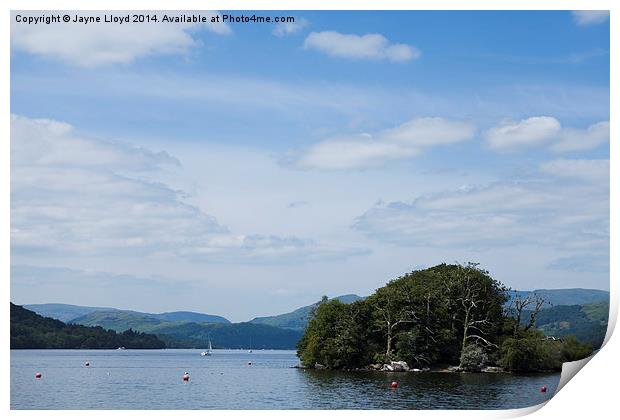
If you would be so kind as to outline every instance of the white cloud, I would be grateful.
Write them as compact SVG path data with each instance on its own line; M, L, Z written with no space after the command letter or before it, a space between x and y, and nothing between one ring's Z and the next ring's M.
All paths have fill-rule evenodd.
M160 255L170 258L180 257L215 262L260 263L282 263L339 258L366 252L358 248L328 245L304 238L232 233L211 216L185 201L186 194L159 181L157 177L163 169L176 167L180 163L165 152L155 153L148 150L82 136L70 124L49 120L11 116L11 244L13 255L27 256L38 255L127 256Z
M311 32L305 40L304 47L308 49L313 49L327 54L331 56L355 59L380 60L386 59L393 62L401 62L419 58L421 54L416 47L405 44L393 44L381 34L367 34L362 36L351 34L342 34L335 31Z
M448 190L419 196L412 201L379 202L355 220L353 228L379 241L413 247L455 247L459 249L480 250L498 247L537 246L572 254L609 254L609 160L569 160L561 159L548 162L542 165L539 179L517 182L500 182L475 186L465 186L456 190Z
M387 161L411 157L419 153L417 149L404 147L403 145L393 144L378 141L367 135L362 135L346 139L342 138L325 141L312 146L305 152L297 162L298 166L302 168L325 169L341 170L363 168L382 165Z
M132 170L145 171L156 170L168 165L176 166L181 165L178 161L165 152L154 153L144 148L133 147L125 144L96 140L77 134L70 124L47 119L32 119L12 114L11 119L12 134L16 136L15 143L11 150L11 159L13 164L42 167L55 167L70 166L80 168L97 167L110 170ZM18 141L25 138L27 141Z
M574 20L578 25L583 26L589 25L598 24L605 22L609 19L610 13L608 10L593 10L591 11L584 10L580 11L574 11L572 12Z
M539 117L533 117L517 122L507 121L489 129L485 134L485 138L489 147L495 150L502 151L510 151L525 147L538 146L547 143L559 133L561 126L559 122L555 118L544 116Z
M556 177L577 179L589 181L594 181L609 182L610 172L610 161L607 159L594 159L590 160L584 159L559 159L541 164L541 171Z
M161 22L164 12L157 13L159 19L157 23L144 24L131 22L122 24L98 23L54 23L47 25L32 25L16 22L14 16L18 14L25 16L41 16L39 12L14 12L11 25L11 44L14 49L29 53L63 61L73 65L88 67L113 64L126 64L145 56L168 54L186 54L193 48L199 47L200 43L192 35L197 32L204 30L223 35L231 32L230 26L222 23L212 23L202 24ZM80 12L81 15L92 16L103 16L99 12ZM183 16L183 12L165 13L169 16ZM210 17L218 14L215 12L201 12ZM126 14L115 12L115 16L126 16Z
M469 123L441 118L419 118L407 122L397 127L381 131L375 135L365 134L353 137L330 139L311 146L297 161L297 166L303 168L326 169L333 169L337 170L363 168L381 165L388 161L409 158L418 154L427 148L443 144L449 144L464 141L472 138L475 133L475 127Z
M594 149L600 145L609 142L610 134L610 125L608 121L602 121L594 124L585 129L566 128L562 130L556 142L551 145L550 149L555 152L568 152Z
M506 121L487 130L484 136L487 144L491 149L501 152L510 152L533 147L548 147L551 151L560 153L593 149L609 141L609 121L604 121L593 124L586 129L570 128L564 128L556 118L546 116L530 117L517 122Z
M294 22L284 22L278 23L274 29L273 28L272 34L276 36L281 37L292 35L298 33L308 26L309 22L301 17Z

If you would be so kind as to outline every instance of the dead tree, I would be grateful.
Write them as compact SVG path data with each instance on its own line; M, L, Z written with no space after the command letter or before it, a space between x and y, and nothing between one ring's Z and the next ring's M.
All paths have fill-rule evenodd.
M461 355L471 339L481 343L485 347L499 347L483 336L488 334L486 328L493 325L489 317L484 286L477 282L475 278L477 264L470 263L466 266L459 268L459 280L462 286L462 295L457 300L460 304L463 318L459 320L463 326L463 331L461 349Z
M529 307L533 305L533 309L531 310L528 322L523 325L523 332L526 332L535 326L536 320L538 315L548 301L535 293L531 293L524 297L516 295L512 304L509 310L512 314L515 320L515 323L513 331L513 336L516 338L522 325L522 320L524 312Z
M386 349L385 358L386 362L390 362L392 357L392 347L393 339L398 328L405 324L412 323L418 320L414 310L402 306L402 302L395 302L395 300L389 291L379 300L374 303L373 307L379 315L381 319L380 324L383 325L379 328L386 333Z

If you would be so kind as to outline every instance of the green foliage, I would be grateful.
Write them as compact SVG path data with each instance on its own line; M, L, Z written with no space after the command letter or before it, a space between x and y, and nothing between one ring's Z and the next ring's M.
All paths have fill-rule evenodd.
M559 340L555 340L547 338L541 332L537 331L520 338L509 338L503 341L501 348L501 355L500 364L504 369L512 371L521 372L561 370L562 363L578 360L588 357L592 352L592 348L588 345L580 342L573 337L569 337Z
M565 362L580 360L590 356L592 353L592 347L585 343L580 342L573 336L567 336L562 341L562 360Z
M120 347L131 349L147 349L164 348L165 344L155 336L150 334L139 333L130 329L121 333L99 327L89 327L78 325L68 325L58 320L42 317L33 312L11 303L10 310L11 349L32 349L36 348L45 349L114 349Z
M476 372L480 371L488 365L489 359L486 351L481 347L475 344L468 344L465 348L461 354L460 359L460 367L467 371Z
M333 369L344 368L352 368L365 365L372 362L374 346L366 340L370 332L367 328L370 321L369 305L361 301L350 304L344 304L336 300L325 301L318 306L308 324L306 332L298 344L297 354L304 365L309 366L319 363Z
M505 301L505 288L485 272L472 265L464 266L442 264L428 269L415 271L393 280L363 301L348 306L337 302L326 302L319 306L298 346L298 353L304 364L309 365L319 363L329 367L359 367L374 361L389 361L395 357L406 362L413 367L424 367L438 363L459 363L462 343L481 343L488 346L497 341L503 321L502 306ZM475 301L466 316L462 297L468 293ZM465 320L469 317L469 331L466 335ZM356 316L352 316L350 311L354 308Z
M546 335L560 338L564 337L573 336L595 348L600 348L604 339L607 329L609 310L609 301L595 303L582 305L564 305L556 306L542 310L537 316L536 327L544 332Z
M545 366L549 358L544 354L545 350L543 343L539 338L533 337L531 338L509 338L504 341L501 347L501 359L500 363L503 368L510 371L523 372L536 371L545 369L552 369L556 366Z
M424 329L426 327L413 326L412 328L399 334L397 337L396 352L395 359L406 361L411 368L426 368L439 362L452 361L458 359L458 346L457 341L453 333L448 328L438 329L436 334L431 337Z
M498 363L508 370L524 372L560 369L563 362L584 357L591 353L591 348L572 338L557 340L547 337L535 327L527 331L518 328L518 334L514 336L515 319L504 316L504 306L508 297L508 291L504 286L475 264L459 265L443 264L423 270L414 271L391 281L366 299L352 304L324 300L315 310L298 345L298 355L305 366L312 366L318 363L332 369L363 367L372 363L395 360L405 360L410 367L425 367L441 364L458 364L465 370L478 371L487 365ZM594 308L590 311L596 316L601 310ZM540 318L546 320L544 313Z

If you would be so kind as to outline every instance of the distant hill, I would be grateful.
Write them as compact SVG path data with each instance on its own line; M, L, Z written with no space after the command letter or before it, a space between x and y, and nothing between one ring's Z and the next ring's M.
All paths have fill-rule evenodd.
M310 305L299 308L291 312L274 316L260 317L255 318L248 322L255 324L262 324L275 327L301 331L305 330L309 317L312 311L320 302L317 302ZM343 303L350 303L364 299L361 297L354 294L350 294L332 298Z
M31 304L23 305L24 308L34 312L42 316L56 319L66 323L75 318L97 311L112 311L117 309L104 307L93 307L64 304L54 303L50 303L46 304Z
M244 323L231 323L225 318L219 316L186 311L170 312L156 314L115 309L58 304L26 305L26 307L42 315L63 320L67 322L88 326L99 326L121 332L128 329L155 334L159 337L170 347L206 347L209 336L216 348L248 348L293 349L303 333L310 315L319 301L288 313L272 316L258 317ZM578 339L591 343L596 347L602 340L605 334L609 307L609 292L595 289L540 289L532 291L510 291L509 296L524 295L535 293L551 302L538 316L537 327L542 329L547 335L560 336L575 335ZM333 298L345 303L351 303L365 298L353 294Z
M154 314L150 314L146 313L145 315L151 316L161 320L171 321L178 322L200 322L223 323L227 324L231 322L225 318L220 316L201 313L185 311L177 311L173 312L169 312Z
M518 295L522 296L526 296L532 293L535 293L547 300L551 304L546 306L567 305L580 305L605 301L609 301L609 292L595 289L572 288L570 289L539 289L531 291L510 291L508 295L513 297Z
M517 295L525 296L534 293L538 294L549 302L546 307L561 305L581 305L605 301L609 301L609 292L595 289L589 289L573 288L571 289L539 289L531 291L510 291L508 295L512 298ZM291 312L274 316L258 317L248 322L252 323L263 324L281 328L303 331L307 324L309 316L313 308L317 306L319 302L299 308ZM352 294L350 295L345 295L334 298L344 303L350 303L364 298L357 295Z
M162 340L168 348L206 348L210 337L214 348L239 348L294 349L303 332L263 325L246 323L226 323L170 321L150 317L138 312L117 310L115 311L107 311L93 312L72 320L73 323L91 326L100 326L118 331L122 331L130 328L134 330L154 334Z
M76 319L90 314L94 312L130 312L145 317L168 321L187 322L204 322L231 323L225 318L220 316L194 312L185 311L158 313L148 313L132 311L126 311L114 308L102 307L92 307L53 303L48 304L32 304L24 305L24 308L35 312L43 316L57 319L67 323L72 322Z
M100 326L107 329L111 329L117 331L123 331L130 328L138 331L149 332L159 326L170 325L174 323L148 316L144 313L129 311L113 310L111 311L100 311L92 312L72 320L71 323L89 326Z
M41 316L20 306L10 303L10 349L115 349L121 347L132 349L151 349L164 348L165 344L154 335L141 333L130 330L119 333L99 327L90 327L78 325L68 325L58 320Z
M546 335L558 337L574 336L579 340L591 344L594 349L600 348L604 339L607 330L609 311L609 301L593 303L581 305L558 305L544 309L538 314L536 322L536 327L542 330ZM525 312L526 319L529 318L529 312Z
M274 327L265 325L242 322L244 323L220 324L208 324L186 323L174 326L162 326L152 331L170 347L183 348L207 348L209 338L215 348L252 349L295 349L297 344L304 331L299 331Z

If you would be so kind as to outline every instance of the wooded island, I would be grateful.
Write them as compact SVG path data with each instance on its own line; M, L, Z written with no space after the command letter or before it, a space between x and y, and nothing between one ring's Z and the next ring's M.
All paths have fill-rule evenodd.
M457 371L502 370L520 372L559 370L563 362L581 359L592 354L592 348L572 337L556 338L546 336L535 327L537 316L545 304L545 300L537 295L517 296L509 301L508 288L474 263L462 264L443 264L423 270L417 270L391 281L366 299L347 304L325 298L315 310L297 347L297 353L304 367L335 369L364 369L391 370L403 365L407 369L425 369L448 366Z

